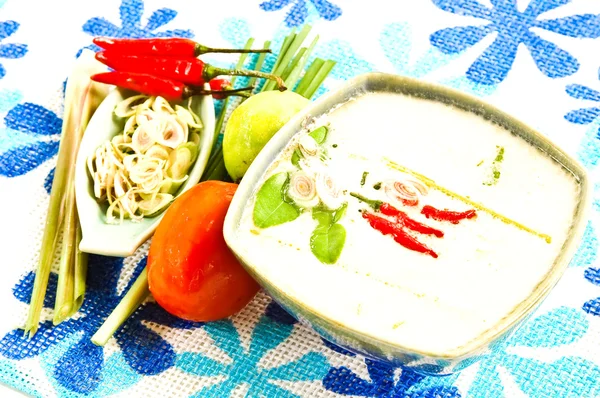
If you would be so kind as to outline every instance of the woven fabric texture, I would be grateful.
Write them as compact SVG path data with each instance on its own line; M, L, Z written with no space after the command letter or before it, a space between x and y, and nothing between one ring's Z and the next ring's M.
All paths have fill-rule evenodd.
M328 397L600 397L600 270L598 234L600 223L600 0L413 0L409 1L301 0L229 0L225 3L199 1L131 0L75 1L0 0L0 201L4 216L0 225L0 246L2 273L0 280L0 382L32 396L47 397ZM307 22L320 36L320 44L313 55L337 60L337 65L317 95L321 95L355 75L375 70L410 76L446 85L480 97L533 126L568 151L589 169L594 188L593 207L581 246L561 282L528 322L492 355L456 375L441 378L425 377L351 354L322 340L314 331L298 323L262 292L240 313L230 319L207 324L186 322L169 315L151 300L144 304L102 349L89 340L145 265L148 242L127 259L90 256L87 297L81 311L72 319L55 327L50 326L54 296L47 296L40 329L33 339L24 338L22 331L32 287L62 124L64 83L79 52L90 47L93 36L145 37L184 36L212 46L242 46L248 37L273 41L273 48L278 48L285 33ZM219 66L231 66L236 57L209 56L204 59ZM58 278L52 273L50 291ZM269 55L267 66L275 61Z

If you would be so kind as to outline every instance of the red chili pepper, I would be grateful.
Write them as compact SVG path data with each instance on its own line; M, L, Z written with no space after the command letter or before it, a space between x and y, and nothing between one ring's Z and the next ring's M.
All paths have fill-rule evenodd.
M211 94L226 95L232 95L244 91L251 90L253 87L248 87L239 89L215 92L215 91L190 87L178 81L160 78L152 75L116 71L118 72L107 72L94 75L90 78L97 82L114 85L122 88L132 90L150 96L160 96L169 101L176 101L184 99L194 95L207 95Z
M215 78L209 81L209 83L211 90L218 92L219 91L224 91L230 90L234 89L230 81L224 78ZM225 95L221 95L217 93L212 95L214 96L213 97L220 100L225 98Z
M382 202L379 208L379 211L383 213L384 215L393 216L395 217L400 215L402 212L394 207L390 204L388 203Z
M276 81L281 91L286 89L283 80L279 77L274 75L256 71L241 69L227 69L215 67L205 63L201 59L190 57L180 58L161 56L162 57L130 55L114 53L110 53L106 51L96 53L96 59L116 71L149 74L162 78L176 80L183 83L194 86L202 86L214 78L221 75L232 75L249 76L270 79Z
M403 224L408 228L416 232L423 234L429 235L433 235L441 239L444 235L443 231L428 226L412 219L407 216L406 213L403 213L403 217L399 221Z
M271 49L233 49L211 48L200 44L190 39L182 38L117 38L97 37L93 39L93 43L104 49L115 53L141 55L165 56L178 57L195 57L207 53L270 53Z
M384 218L368 212L363 212L363 218L367 219L372 228L373 228L385 235L389 234L393 236L395 241L407 249L430 255L434 258L438 258L438 254L406 232L401 225L397 225Z
M404 212L397 209L388 203L382 203L379 210L382 214L390 216L395 217L399 223L416 232L428 235L434 235L439 238L443 237L444 235L443 231L430 227L415 220L409 217L407 213Z
M453 224L458 224L462 220L466 219L470 219L476 217L476 210L470 210L463 212L458 212L446 210L440 210L428 205L427 205L422 208L421 213L427 218L432 218L439 221L447 221Z
M223 78L213 78L209 83L211 90L216 90L214 91L223 90L228 90L233 89L233 87L231 83L232 82L227 79Z

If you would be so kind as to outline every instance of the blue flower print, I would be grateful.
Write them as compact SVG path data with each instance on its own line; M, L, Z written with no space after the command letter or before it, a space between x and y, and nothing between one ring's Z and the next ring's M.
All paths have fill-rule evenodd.
M541 38L531 29L536 28L575 38L600 38L600 16L591 14L575 15L562 18L543 20L537 19L541 14L555 9L570 2L570 0L531 0L524 12L518 11L516 0L491 0L493 8L487 8L476 0L433 0L434 4L440 9L454 14L488 20L488 24L447 28L434 32L430 38L432 44L443 52L449 54L461 53L482 40L489 35L496 34L495 40L477 59L467 71L467 77L474 82L482 84L498 84L505 79L515 60L518 46L523 43L529 51L539 70L550 78L559 78L571 75L579 69L579 63L575 57L551 42Z
M122 0L119 10L120 14L121 23L120 27L101 17L95 17L88 20L83 26L83 31L93 36L102 36L126 38L167 37L181 37L190 38L194 36L193 31L179 29L159 31L156 30L171 22L177 15L177 11L167 8L162 8L154 11L148 19L146 25L142 26L142 17L144 10L144 4L142 0ZM95 51L99 50L97 46L93 45L88 47Z
M58 153L59 142L61 134L62 120L53 112L39 105L28 103L16 105L21 100L22 96L20 92L16 91L2 90L0 94L0 112L10 109L4 119L6 128L0 129L0 175L7 177L16 177L27 173L38 167ZM43 182L45 190L50 193L54 172L53 167Z
M600 243L597 238L595 229L591 221L589 221L585 229L578 249L570 263L570 267L579 267L592 265L596 263L600 249Z
M62 120L53 112L39 105L27 102L18 105L11 109L4 118L5 125L8 131L1 140L7 140L11 147L7 150L0 151L0 175L7 177L16 177L27 173L41 165L56 154L58 150L62 124Z
M21 58L26 54L28 50L27 45L23 44L15 44L11 43L7 44L2 43L0 46L0 58L12 59ZM17 31L19 27L19 23L12 21L6 21L4 22L0 22L0 41L2 41L13 34ZM6 73L6 71L2 64L0 64L0 79L4 77Z
M229 397L234 390L244 383L248 389L245 398L275 397L290 398L299 396L273 383L278 381L297 382L317 381L322 379L330 368L324 355L311 351L295 361L271 368L264 368L258 364L268 351L277 347L290 336L294 328L292 324L279 323L268 316L262 315L252 333L249 349L246 353L240 341L240 335L230 320L207 323L203 328L213 340L217 347L224 351L231 360L226 363L222 363L199 353L184 353L179 356L177 363L177 367L185 372L202 377L226 376L225 380L201 389L192 397Z
M586 302L583 306L583 310L591 315L600 316L600 297L597 297ZM585 278L590 282L600 287L600 268L588 268L584 273Z
M584 275L585 279L595 285L600 286L600 268L594 267L598 259L598 255L600 250L600 244L594 228L590 220L585 230L580 246L570 266L584 266L593 265L584 271ZM596 297L588 301L583 304L583 310L591 315L600 316L600 297Z
M397 368L365 358L365 360L370 380L362 379L347 367L332 368L324 379L323 384L327 390L340 394L364 397L391 398L397 397L408 398L433 397L454 398L461 397L458 388L451 385L457 376L450 376L424 382L427 379L431 379L408 370L401 370L400 376L395 378Z
M260 4L260 8L266 11L278 11L291 4L293 5L288 12L285 21L286 25L289 27L303 25L308 15L308 6L306 0L269 0ZM340 7L326 0L308 0L317 11L320 17L328 21L332 21L341 16L342 12Z
M451 385L456 377L452 376L443 378L426 377L408 370L401 370L400 378L396 379L397 368L368 359L364 359L370 378L370 382L361 378L346 367L331 368L323 380L323 384L327 390L340 394L353 396L386 398L399 397L434 397L453 398L461 396L457 388ZM265 315L274 321L283 325L293 325L297 323L296 319L285 311L282 307L273 301L267 307ZM324 346L340 354L354 357L356 355L323 339Z
M385 25L380 34L380 45L387 59L394 67L396 73L400 75L421 78L447 65L459 56L458 54L447 54L439 50L435 47L431 47L413 63L409 62L413 45L413 41L411 29L409 23L392 23ZM438 81L438 83L463 91L480 96L487 96L492 94L498 85L484 85L473 82L462 75L462 76L446 78Z
M587 125L588 128L580 145L578 156L584 165L590 168L596 166L600 158L600 92L590 87L577 84L571 84L566 87L566 93L571 97L578 100L586 101L591 104L569 112L564 116L567 121L576 124Z
M16 366L14 362L9 360L0 358L0 382L8 385L33 397L40 398L42 397L40 393L36 391L34 383L28 380L27 374L22 371Z
M104 352L102 348L93 344L90 339L122 297L117 291L117 286L124 264L122 258L105 257L90 255L86 296L78 318L72 318L56 326L51 321L43 322L34 337L30 339L20 330L12 330L0 340L0 354L12 360L20 360L41 355L60 342L77 335L74 343L65 349L57 360L56 365L49 369L50 376L63 388L78 393L89 393L95 391L101 383L101 377L104 364ZM199 328L201 324L181 320L168 314L155 303L146 303L134 314L114 336L120 348L125 362L138 373L144 375L160 374L174 365L176 356L172 346L159 335L145 326L142 322L158 323L172 328L188 329ZM14 294L17 299L25 303L29 303L35 273L30 272L14 287ZM47 295L44 304L45 308L53 308L57 278L56 274L51 274ZM146 261L142 260L137 266L130 285L145 266ZM73 374L78 375L75 381Z
M88 380L82 380L79 374L75 373L70 374L68 379L61 378L59 382L54 376L47 379L54 389L58 397L82 398L87 397L102 397L111 396L119 392L124 391L136 384L144 377L136 372L125 360L121 352L118 352L108 356L104 360L101 371L98 376L99 381L96 389L91 393L78 393L85 388L73 386L80 384L86 385ZM62 363L62 359L72 346L76 345L81 338L82 333L74 333L57 342L39 355L39 362L43 371L48 375L54 375L54 369ZM18 364L18 362L10 361L14 364Z
M589 87L577 84L571 84L566 87L566 91L569 96L576 99L598 103L596 106L590 106L578 109L570 112L565 115L565 119L572 123L585 125L593 122L600 114L600 92Z
M22 97L22 93L17 90L1 89L0 92L0 113L4 113L7 112L15 106L21 101Z
M506 396L501 380L499 371L501 367L510 374L516 384L527 396L536 397L598 396L600 392L600 384L594 382L582 383L581 380L597 380L600 376L600 368L588 360L573 356L566 356L554 362L545 362L526 356L518 356L519 348L544 348L559 347L578 342L588 331L588 321L581 311L566 307L560 307L531 320L508 339L500 344L494 352L480 362L475 380L469 389L467 396L481 396L484 392L492 396ZM537 375L533 379L530 375Z

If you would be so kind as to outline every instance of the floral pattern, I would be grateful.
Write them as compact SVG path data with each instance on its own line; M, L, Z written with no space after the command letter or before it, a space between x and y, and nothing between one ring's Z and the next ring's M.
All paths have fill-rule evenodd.
M597 297L586 302L583 306L583 310L592 315L600 316L600 297ZM600 268L589 268L584 272L585 279L594 284L600 287Z
M596 166L600 160L600 91L594 89L588 86L577 84L571 84L566 87L567 95L577 100L585 101L586 106L569 112L563 117L568 121L575 124L583 125L587 125L588 128L582 141L578 153L580 160L587 166L591 168Z
M0 43L0 58L11 59L22 58L27 53L28 49L27 45L23 44L4 43ZM12 35L17 31L19 27L19 23L12 21L5 21L0 23L0 42ZM6 70L2 64L0 64L0 80L6 75Z
M324 380L324 385L327 390L340 394L355 396L384 398L401 397L411 398L426 397L435 397L454 398L461 397L458 388L451 385L457 376L442 378L433 385L429 383L420 384L426 377L410 371L392 367L366 358L365 362L370 380L363 379L346 367L332 367ZM399 377L395 376L400 373Z
M571 263L572 266L583 267L591 266L584 271L584 278L591 283L600 287L600 269L597 264L600 247L600 243L596 234L596 230L590 221L585 229L581 244L579 249ZM588 313L595 316L600 316L600 297L596 297L585 302L582 307L583 310Z
M104 359L104 349L91 343L91 337L122 298L122 294L117 294L117 284L124 265L122 258L111 258L91 255L89 261L86 296L79 317L75 317L56 326L50 321L43 322L34 337L30 339L17 329L10 332L0 340L0 354L12 360L22 360L40 355L66 339L76 337L74 342L61 353L56 364L50 371L50 376L66 389L79 393L90 393L97 389L101 382ZM181 329L193 329L201 326L201 324L181 320L168 314L154 303L147 303L136 312L114 336L121 350L125 362L136 372L143 375L155 375L163 372L175 364L175 353L171 345L158 334L145 326L146 321ZM35 275L31 271L15 286L14 295L20 302L29 303ZM57 274L51 274L48 291L44 303L44 308L53 308L57 281ZM146 264L144 259L137 266L130 285ZM77 383L73 382L73 375L77 375Z
M477 59L466 72L468 79L481 84L498 84L506 78L516 58L519 45L523 44L529 51L538 69L550 78L560 78L574 74L579 68L579 63L575 57L555 44L540 37L531 29L541 29L561 35L576 38L600 38L600 16L591 14L576 15L554 19L537 19L543 14L566 4L571 0L532 0L523 12L519 11L516 0L495 0L491 2L494 7L488 8L475 0L433 0L434 4L440 9L454 14L487 20L488 24L447 28L434 32L430 39L431 43L441 51L448 54L462 53L482 40L489 35L496 34L495 40Z
M417 78L424 78L429 74L444 67L457 58L458 54L451 54L445 53L433 46L428 48L426 52L413 62L410 61L411 55L413 48L413 35L409 23L396 23L386 24L380 34L379 42L382 50L388 60L393 66L396 73L400 75L409 76ZM480 96L490 96L498 86L481 84L472 81L463 76L439 78L438 83L457 89Z
M167 8L162 8L153 12L146 22L145 26L142 26L142 17L144 10L144 3L140 0L122 0L119 10L121 25L120 27L114 24L102 17L95 17L88 20L83 26L83 31L93 36L124 37L181 37L190 38L194 36L193 32L189 30L176 29L172 30L156 31L173 20L177 15L177 11ZM93 45L89 47L96 51L99 50L97 46Z
M195 352L177 352L170 337L153 332L151 324L192 331L203 325L174 319L152 302L141 307L115 336L116 354L88 343L91 336L125 292L116 287L125 266L124 260L91 256L87 301L76 317L54 328L46 321L32 341L24 338L20 329L0 337L0 381L34 396L45 396L48 384L60 397L109 396L143 382L145 376L167 383L166 370L178 372L184 383L197 386L195 396L224 397L237 388L247 388L246 396L287 397L316 395L302 386L313 383L331 394L371 397L415 397L512 396L508 382L530 397L563 396L600 396L599 367L593 353L582 359L589 344L596 344L589 325L600 317L600 288L599 242L592 222L586 227L583 242L572 263L568 282L592 292L569 308L559 307L537 316L488 357L463 372L468 374L458 382L455 376L443 378L425 377L362 358L324 341L322 347L274 368L263 365L269 352L280 353L303 340L296 320L272 302L253 329L248 349L237 323L247 320L227 320L206 325L194 333L184 350L194 350L195 344L224 352L228 359L222 362ZM272 47L279 48L283 35L305 23L323 25L323 35L312 57L332 58L338 63L316 98L341 81L372 70L383 70L431 80L500 102L522 95L518 86L501 85L508 75L527 84L527 65L554 80L579 72L565 89L561 81L551 81L547 90L558 89L545 105L548 119L565 119L572 127L563 131L579 141L577 156L592 171L600 160L600 87L595 79L586 79L583 66L598 67L586 49L600 38L599 17L586 11L587 3L564 0L438 0L411 3L407 13L386 16L384 23L363 20L355 28L370 32L368 47L342 32L347 21L368 16L367 8L338 0L260 0L247 7L257 12L250 17L234 10L210 15L223 38L238 48L251 36L262 38L267 30L254 31L254 25L276 26ZM57 152L61 125L60 106L51 106L38 91L13 85L14 65L22 65L43 47L44 27L36 25L29 10L0 23L0 78L5 85L0 91L0 182L2 189L11 188L12 180L44 166ZM165 8L140 0L119 0L112 13L113 2L92 2L84 14L70 18L74 32L51 31L58 38L101 35L121 37L194 37L192 29L181 29L183 23L199 25L208 6L163 4ZM28 273L14 288L15 301L28 303L34 274ZM422 6L437 9L439 31L431 32L418 10ZM484 39L492 43L468 63L465 71L454 67L467 59L467 52L484 45ZM52 309L56 275L52 274L45 308ZM600 213L600 184L596 178L594 210ZM429 34L429 42L420 48L418 33ZM227 58L214 57L215 65L228 66ZM22 2L9 2L13 16ZM49 189L53 173L51 169L43 184ZM356 370L351 363L364 364L365 374ZM264 67L274 64L274 56L268 56ZM561 111L561 100L573 104ZM67 77L67 64L60 65ZM136 266L136 275L143 266L143 262ZM10 60L28 56L19 62Z
M14 90L2 89L0 92L0 113L7 112L19 103L22 99L22 95L20 91ZM8 140L2 140L1 143Z
M229 320L207 323L204 328L217 347L224 351L230 359L227 363L223 363L199 353L184 353L179 356L177 362L178 368L187 373L201 377L225 376L224 380L203 388L192 397L229 397L233 390L245 384L248 389L245 397L249 398L272 397L300 397L290 391L273 383L278 381L297 382L307 382L321 380L328 370L329 366L323 354L315 352L309 352L296 360L277 367L265 368L258 364L269 350L274 349L288 339L294 328L293 324L276 322L268 316L262 316L252 333L249 350L245 352L240 340L240 336L233 323Z
M571 97L575 99L599 103L595 106L589 106L569 112L563 117L570 122L577 124L583 124L583 125L592 123L600 114L600 91L598 91L586 86L578 84L571 84L566 87L566 93ZM600 140L600 135L598 137Z
M53 112L37 104L27 102L18 105L11 109L3 119L8 133L16 137L10 141L20 143L0 153L0 176L15 177L25 174L38 167L57 154L62 125L62 120ZM24 135L29 137L20 138Z
M451 385L457 376L441 378L422 376L414 372L397 368L365 358L364 360L371 380L364 380L346 367L331 367L322 382L327 390L340 394L364 397L390 398L395 397L408 397L412 398L423 397L434 397L455 398L461 396L457 388ZM283 308L273 301L269 304L264 315L283 325L295 325L298 321L286 312ZM335 352L352 357L357 355L323 339L324 345ZM400 371L400 378L395 377Z
M307 18L309 12L307 3L310 3L317 11L320 17L328 21L332 21L338 18L342 15L342 11L340 7L326 0L269 0L260 4L261 9L265 11L277 11L282 9L287 6L292 5L289 10L286 17L285 22L288 27L297 26L302 25Z
M13 375L18 377L20 381L18 385L19 390L31 396L38 398L43 397L36 390L34 385L31 381L27 380L26 375L18 368L14 362L7 359L0 358L0 379L4 375Z
M475 379L467 392L468 396L485 391L492 396L505 396L506 392L500 378L500 369L507 370L521 391L529 396L559 397L564 396L597 396L600 392L600 385L593 383L581 383L576 381L583 379L596 380L600 375L600 368L589 360L574 356L567 356L555 361L548 362L517 354L519 349L540 349L565 346L579 341L587 331L589 324L586 318L580 311L566 307L561 307L538 317L527 323L510 338L504 342L488 357L481 362ZM533 379L530 375L537 375Z

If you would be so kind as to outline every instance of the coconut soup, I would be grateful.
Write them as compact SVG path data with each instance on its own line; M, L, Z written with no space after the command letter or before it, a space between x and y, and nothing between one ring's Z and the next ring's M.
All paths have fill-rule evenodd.
M237 232L243 256L275 285L316 312L357 331L415 351L439 355L456 350L494 327L531 293L549 271L571 229L580 187L572 174L543 152L500 126L468 112L438 102L387 93L365 93L313 121L293 139L267 171L242 216Z

